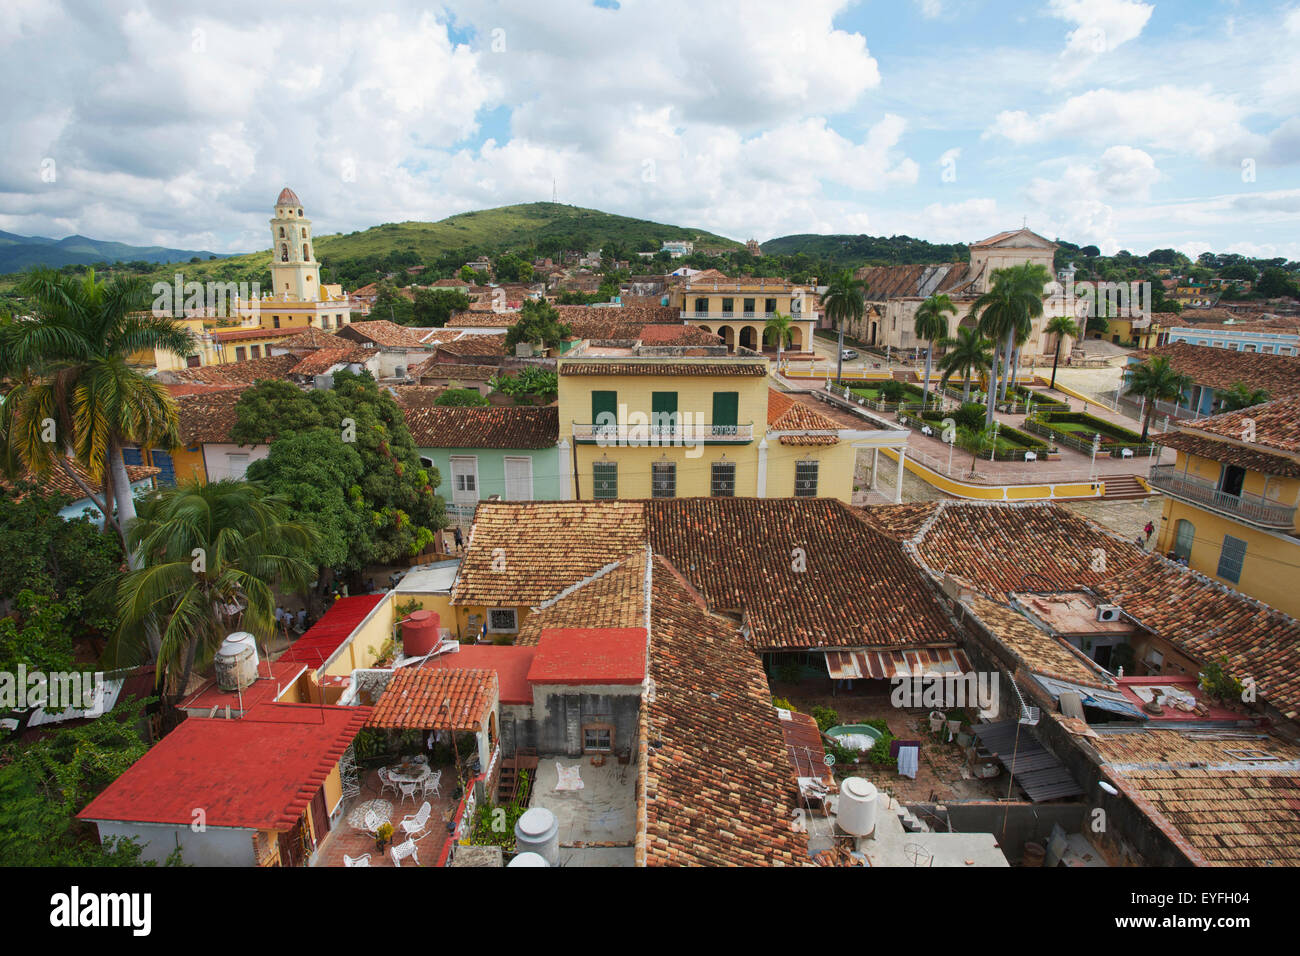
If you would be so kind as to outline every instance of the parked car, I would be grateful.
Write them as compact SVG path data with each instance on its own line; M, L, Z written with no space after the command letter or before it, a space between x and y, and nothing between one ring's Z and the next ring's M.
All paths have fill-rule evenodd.
M858 358L860 353L852 348L847 348L841 351L841 359L844 361L851 361Z

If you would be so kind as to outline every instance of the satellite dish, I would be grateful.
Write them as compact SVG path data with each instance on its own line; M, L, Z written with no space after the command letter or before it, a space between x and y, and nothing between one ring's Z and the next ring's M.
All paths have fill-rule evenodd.
M1103 781L1099 781L1099 786L1102 790L1111 795L1117 795L1118 791L1114 786L1107 782Z

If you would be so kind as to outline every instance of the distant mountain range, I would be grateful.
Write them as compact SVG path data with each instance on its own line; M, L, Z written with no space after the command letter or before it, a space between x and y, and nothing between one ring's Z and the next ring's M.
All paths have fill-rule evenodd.
M217 255L211 252L168 248L155 246L145 247L75 235L60 239L36 236L23 236L0 231L0 274L14 273L36 266L91 265L104 262L108 263L138 261L156 263L187 262L195 257L205 260Z

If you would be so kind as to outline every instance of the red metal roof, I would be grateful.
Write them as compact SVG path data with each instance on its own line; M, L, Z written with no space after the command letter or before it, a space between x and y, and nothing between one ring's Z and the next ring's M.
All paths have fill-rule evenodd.
M312 627L281 656L280 662L298 661L315 668L321 667L351 635L357 627L387 595L381 593L342 598L337 599L316 624Z
M646 631L642 628L606 628L602 629L546 629L542 631L533 662L528 674L528 682L546 684L636 684L642 681L646 672Z
M440 655L429 660L420 666L429 669L486 669L495 670L498 677L500 702L504 704L530 704L534 701L528 677L537 650L536 646L482 644L472 645L462 645L457 653Z
M226 691L218 687L215 680L210 680L180 704L180 709L200 711L196 716L205 716L214 707L230 707L232 713L247 712L260 703L273 701L279 694L292 685L308 666L304 663L282 659L269 663L263 659L259 664L257 678L253 684L239 692Z
M256 706L243 719L189 718L166 736L77 815L79 819L190 825L201 807L207 826L286 830L293 826L371 713L371 708L268 703Z

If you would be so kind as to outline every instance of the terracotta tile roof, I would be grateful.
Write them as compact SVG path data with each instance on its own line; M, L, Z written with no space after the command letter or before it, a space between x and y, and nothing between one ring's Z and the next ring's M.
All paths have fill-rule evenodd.
M768 417L768 430L773 431L818 431L832 433L819 435L781 435L780 442L787 445L827 445L839 443L837 433L840 426L813 408L773 388L769 388Z
M440 328L436 328L431 330L427 330L420 336L422 344L429 345L439 345L452 342L462 337L465 333L458 329Z
M645 501L645 518L653 548L673 563L717 612L743 612L752 645L759 650L810 647L920 646L953 643L957 630L942 609L933 587L897 544L837 500L821 498L763 499L736 497ZM792 570L795 560L806 562L806 572Z
M736 360L683 362L675 361L633 362L600 362L571 360L560 364L559 374L563 376L592 375L662 376L729 376L762 377L768 374L767 362L745 362Z
M486 669L496 671L501 704L532 704L534 699L532 687L528 680L528 673L536 652L536 647L482 643L478 644L460 644L457 652L453 654L442 654L429 658L418 666L422 669L434 670Z
M536 645L543 629L564 628L606 629L644 626L645 604L644 584L646 568L646 551L641 547L616 564L610 565L583 579L573 589L567 589L559 596L540 604L520 624L516 644Z
M291 330L285 329L278 330L261 328L245 329L216 329L211 333L214 340L220 342L232 342L253 339L273 339L277 340L286 338L292 334Z
M342 337L326 332L313 326L295 331L291 330L284 340L278 343L276 347L297 350L312 350L324 348L337 348L350 347L351 343Z
M246 386L213 393L179 396L177 401L180 437L183 445L187 447L204 443L231 443L230 433L237 421L236 405Z
M562 591L645 545L644 504L635 501L575 502L481 502L477 508L466 551L452 593L453 604L498 607L532 607L547 601ZM505 571L498 560L503 555Z
M1267 391L1271 399L1293 398L1300 394L1300 356L1287 356L1271 354L1238 352L1234 350L1181 343L1173 343L1130 354L1139 361L1158 356L1167 357L1175 370L1191 377L1196 384L1226 391L1238 382Z
M417 730L439 729L470 732L481 730L499 696L499 684L496 670L484 668L404 668L396 671L385 687L367 722L368 727L388 729Z
M446 354L464 356L484 355L505 356L505 332L494 334L463 334L452 342L439 344L437 348L437 355Z
M1240 440L1249 430L1254 432L1253 443L1286 452L1300 452L1300 395L1287 398L1281 398L1235 412L1229 412L1193 422L1180 423L1179 428L1184 431L1193 430Z
M261 703L239 719L189 718L155 745L77 815L79 819L191 825L195 807L203 807L208 826L287 831L294 826L367 719L371 708L269 703Z
M244 386L240 383L205 384L195 383L182 383L180 384L170 384L166 386L169 393L175 398L191 395L210 394L231 389L239 389Z
M51 468L49 474L38 477L27 471L12 480L0 475L0 489L12 495L20 483L31 483L39 496L57 492L67 496L75 502L86 497L85 493L63 469L56 465ZM126 465L127 477L132 484L152 478L160 473L160 469L152 466ZM98 494L102 493L101 482L95 481L81 465L70 460L69 464L81 480ZM22 500L26 493L16 495L15 500Z
M950 575L999 602L1007 601L1009 592L1025 590L1077 590L1084 586L1125 611L1147 629L1168 640L1200 662L1227 655L1231 672L1240 678L1253 677L1261 695L1288 717L1300 716L1300 622L1256 600L1134 545L1058 505L1045 503L1012 504L944 501L867 509L863 517L903 539L906 548L934 576ZM1105 556L1105 571L1094 570L1094 554L1099 548Z
M735 626L708 613L703 602L663 558L655 558L652 575L650 676L654 683L654 698L643 700L640 737L642 757L638 787L638 815L644 815L644 833L638 833L635 862L649 866L755 866L796 865L808 862L807 838L790 828L798 790L780 726L760 660L747 649Z
M448 407L421 405L403 405L406 422L416 446L426 448L470 448L537 449L554 447L558 441L558 408L554 406Z
M1178 730L1149 730L1139 733L1103 733L1087 740L1106 762L1105 773L1128 796L1200 866L1300 866L1300 751L1268 735L1243 734L1234 738L1196 739ZM1273 756L1277 760L1256 762L1241 759L1244 750Z
M1041 674L1061 680L1096 687L1115 687L1114 683L1106 679L1096 667L1064 640L1042 630L1016 610L976 594L968 603L969 610L983 622L1018 665L1026 671Z
M341 348L322 348L308 355L289 371L289 375L315 375L327 372L336 365L347 363L364 363L374 358L375 350L353 345Z
M159 374L159 380L180 384L251 384L264 379L283 379L300 360L298 356L287 353L280 355L199 367L173 370Z
M717 333L707 332L699 327L677 323L679 324L659 324L647 325L642 328L638 339L644 345L660 346L671 345L718 345L722 340Z
M447 321L446 327L451 329L464 328L509 328L517 324L521 316L519 312L498 313L494 312L462 312L454 315Z
M350 323L338 332L339 336L361 342L369 341L380 347L392 348L419 349L424 348L420 338L413 329L385 320L381 319Z
M501 373L501 368L494 366L441 362L436 355L418 364L409 367L408 375L418 381L424 379L471 381L486 381Z
M1266 474L1287 477L1300 477L1300 460L1266 452L1262 450L1195 434L1188 430L1151 435L1152 441L1163 446L1225 464L1235 465Z
M969 292L977 275L972 273L968 262L922 265L902 265L863 267L857 271L856 278L865 280L867 287L864 296L869 300L880 300L909 297L922 297L938 293L957 295Z

